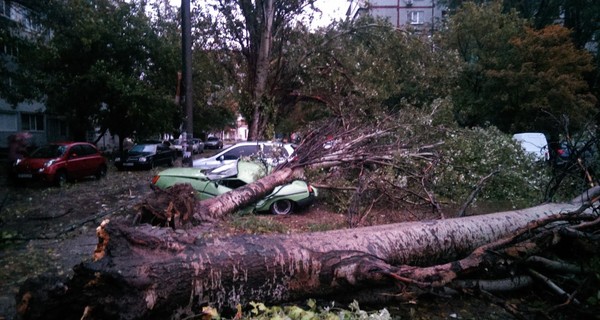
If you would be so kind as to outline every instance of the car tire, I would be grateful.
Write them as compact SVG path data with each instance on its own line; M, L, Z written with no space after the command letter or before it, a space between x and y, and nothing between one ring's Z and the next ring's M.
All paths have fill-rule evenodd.
M283 199L277 201L272 204L270 210L272 214L281 215L285 215L289 214L293 211L294 205L292 201L287 199Z
M66 185L67 181L67 173L64 171L60 171L56 173L55 180L55 185L58 187L63 187Z
M174 165L175 159L172 157L170 157L168 163L167 162L168 167L173 167Z
M107 174L107 167L103 165L98 170L95 176L98 180L106 176Z

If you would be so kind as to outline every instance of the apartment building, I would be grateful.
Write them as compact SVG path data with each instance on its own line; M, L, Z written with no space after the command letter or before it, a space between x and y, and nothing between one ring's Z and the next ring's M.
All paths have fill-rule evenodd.
M381 17L386 19L397 28L402 29L409 29L416 32L431 32L439 27L439 24L446 15L447 11L446 7L437 4L436 0L360 0L356 1L351 1L348 14L358 15L369 14L375 17Z

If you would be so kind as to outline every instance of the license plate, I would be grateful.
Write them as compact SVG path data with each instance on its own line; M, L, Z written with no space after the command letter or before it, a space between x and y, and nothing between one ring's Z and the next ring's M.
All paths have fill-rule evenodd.
M123 166L132 166L135 164L131 163L123 163Z
M20 173L22 174L18 174L18 178L31 178L34 176L31 174L26 174Z

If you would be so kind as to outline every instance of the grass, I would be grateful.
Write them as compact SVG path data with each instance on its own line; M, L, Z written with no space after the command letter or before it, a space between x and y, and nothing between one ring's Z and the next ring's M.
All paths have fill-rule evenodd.
M254 234L283 233L287 233L289 231L285 225L269 219L263 219L253 214L241 216L239 215L232 215L231 225L236 229L244 231L245 233Z

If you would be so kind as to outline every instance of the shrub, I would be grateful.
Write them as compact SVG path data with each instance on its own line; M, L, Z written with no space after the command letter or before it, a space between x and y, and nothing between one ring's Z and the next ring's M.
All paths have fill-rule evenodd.
M513 206L525 206L537 204L543 201L545 188L551 177L551 171L546 163L537 163L532 155L525 154L519 143L511 139L511 137L494 127L478 128L469 129L455 129L447 131L445 140L440 151L440 161L436 167L433 179L434 189L437 195L454 202L459 203L466 199L483 178L495 172L498 173L485 181L482 189L476 199L491 201L509 200Z

